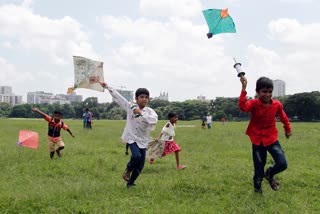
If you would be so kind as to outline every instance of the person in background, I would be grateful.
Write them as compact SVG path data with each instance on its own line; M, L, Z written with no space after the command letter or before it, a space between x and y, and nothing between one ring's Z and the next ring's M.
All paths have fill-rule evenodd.
M88 129L92 129L92 123L93 113L89 111L89 108L86 108L86 113L85 111L86 115L86 128Z
M84 111L82 118L83 116L83 128L85 129L87 125L86 111L85 113Z
M206 118L207 128L210 129L211 129L212 120L212 116L210 115L209 114Z

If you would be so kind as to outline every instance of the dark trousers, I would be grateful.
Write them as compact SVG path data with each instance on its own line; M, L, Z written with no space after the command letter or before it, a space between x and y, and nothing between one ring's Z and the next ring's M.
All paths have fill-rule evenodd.
M132 172L129 182L128 180L128 185L132 185L138 177L144 167L146 155L146 149L139 148L137 144L135 143L131 143L133 144L129 144L130 149L132 154L130 160L127 165L127 170L132 171Z
M91 121L87 121L86 124L86 128L88 129L92 129L92 126Z
M260 187L261 189L261 183L263 179L264 175L264 168L266 164L267 156L267 151L270 153L275 163L275 165L269 167L270 177L271 179L276 174L285 170L288 166L284 152L278 140L276 142L266 147L262 146L262 142L259 146L252 144L252 152L254 167L254 174L253 179L255 188L259 189Z

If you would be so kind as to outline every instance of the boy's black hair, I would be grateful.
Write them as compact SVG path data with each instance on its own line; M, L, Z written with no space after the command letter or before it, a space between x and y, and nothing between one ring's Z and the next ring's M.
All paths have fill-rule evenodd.
M266 77L261 77L257 80L256 85L256 92L258 92L262 89L266 88L271 89L269 88L273 89L273 84L272 80Z
M61 111L57 110L56 109L53 113L55 116L55 114L63 116L61 115L63 115Z
M89 108L86 108L85 111L89 111Z
M174 112L171 112L168 114L168 118L169 120L174 117L178 115L178 114Z
M137 98L141 95L147 95L149 98L149 93L148 89L144 88L138 88L135 93L135 97Z

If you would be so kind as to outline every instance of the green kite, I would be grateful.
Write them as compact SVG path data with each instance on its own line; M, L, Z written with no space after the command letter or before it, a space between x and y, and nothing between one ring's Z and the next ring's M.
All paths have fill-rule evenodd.
M202 11L205 18L208 26L209 28L209 32L207 35L208 38L211 38L213 35L223 33L235 33L236 31L235 25L232 18L230 17L228 13L228 9L209 9Z

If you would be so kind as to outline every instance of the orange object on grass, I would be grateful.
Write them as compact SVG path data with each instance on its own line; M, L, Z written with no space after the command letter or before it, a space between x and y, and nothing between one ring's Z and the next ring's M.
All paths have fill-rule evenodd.
M20 130L19 133L19 142L17 142L18 145L34 149L36 149L38 148L39 140L39 134L36 132L25 130Z

